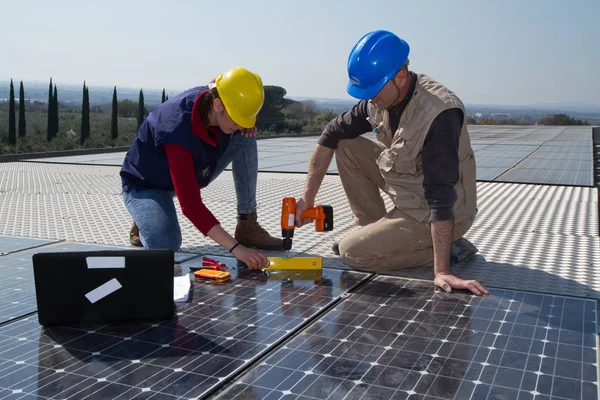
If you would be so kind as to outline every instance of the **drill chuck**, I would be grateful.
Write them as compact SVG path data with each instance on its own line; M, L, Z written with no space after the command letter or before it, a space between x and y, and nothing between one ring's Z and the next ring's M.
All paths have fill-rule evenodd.
M284 250L291 250L292 246L292 239L294 235L294 230L292 229L282 229L283 246Z

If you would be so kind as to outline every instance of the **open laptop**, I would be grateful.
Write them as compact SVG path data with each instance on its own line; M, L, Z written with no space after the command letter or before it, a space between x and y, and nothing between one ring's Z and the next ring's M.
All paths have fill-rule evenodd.
M33 256L33 264L39 323L44 326L115 322L153 321L169 319L174 315L174 252L167 250L110 250L104 251L57 252L38 253Z

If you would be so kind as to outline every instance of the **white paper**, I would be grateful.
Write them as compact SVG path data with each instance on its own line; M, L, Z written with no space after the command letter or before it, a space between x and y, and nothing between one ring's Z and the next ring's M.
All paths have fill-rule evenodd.
M91 291L85 295L92 304L98 301L114 292L122 287L122 286L116 278L114 278L109 281L101 285L95 289Z
M183 302L187 301L191 285L190 278L186 275L182 276L176 277L174 279L174 301L179 302Z
M88 269L94 269L115 268L125 268L125 257L86 257L86 260Z

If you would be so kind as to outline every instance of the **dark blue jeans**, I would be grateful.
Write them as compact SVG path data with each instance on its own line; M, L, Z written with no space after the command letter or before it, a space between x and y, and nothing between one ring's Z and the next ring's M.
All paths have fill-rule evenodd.
M126 207L140 231L140 239L145 249L168 249L176 251L180 248L182 241L182 236L173 199L174 192L159 190L135 190L123 193L123 200ZM256 210L256 194L258 167L257 143L255 137L246 138L239 134L235 134L231 137L229 145L219 162L213 175L213 181L231 162L237 201L237 212L242 213L250 213Z

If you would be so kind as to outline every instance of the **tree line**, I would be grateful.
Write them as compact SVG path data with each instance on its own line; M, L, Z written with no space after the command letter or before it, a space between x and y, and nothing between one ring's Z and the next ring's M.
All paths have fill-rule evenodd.
M586 120L576 119L565 114L552 114L543 117L530 120L530 118L520 118L522 119L513 118L497 119L489 117L484 118L478 121L472 117L468 118L468 124L475 125L543 125L556 125L560 126L571 125L587 126L591 124Z
M145 106L143 89L140 90L137 102L126 99L119 101L116 85L113 90L112 103L90 106L89 89L83 82L81 107L59 103L59 90L50 77L47 103L37 102L31 103L26 101L24 84L20 81L18 119L17 123L15 89L12 79L10 83L8 114L3 112L6 108L6 104L0 104L0 154L7 153L33 152L121 146L128 146L153 105ZM265 99L264 104L258 116L256 125L259 135L300 134L319 134L327 123L338 115L332 111L319 109L314 102L308 101L299 102L286 98L287 92L282 86L264 85ZM544 125L588 125L588 122L575 119L563 114L554 114L535 122ZM485 119L479 122L469 117L469 124L508 124L523 125L523 121L511 119L503 120ZM162 89L161 104L169 99L165 89ZM33 136L29 137L28 132L33 127ZM8 135L4 132L8 125Z
M13 80L10 81L10 88L8 114L8 141L3 133L5 127L3 117L4 104L0 104L0 154L7 153L65 150L80 148L126 146L130 143L149 111L149 107L145 105L143 89L140 90L137 102L126 99L119 101L116 85L113 90L112 102L108 104L90 106L89 89L85 81L82 85L81 107L59 103L59 89L50 77L47 103L39 102L27 103L22 80L20 84L18 122L18 138L16 134L16 103ZM273 135L289 133L319 133L329 121L337 115L331 111L321 110L312 102L300 102L285 98L287 92L283 87L265 85L265 102L258 116L256 125L259 135ZM162 90L161 104L169 99L165 89ZM33 124L34 136L27 134ZM45 138L42 140L42 128Z
M47 107L47 141L49 142L55 139L59 131L59 111L58 90L56 85L52 83L52 78L50 78ZM84 81L82 95L80 139L82 146L90 136L90 116L89 89ZM9 122L8 141L9 145L16 145L15 103L14 86L12 78L10 82L9 107ZM118 138L118 133L119 103L117 99L117 91L116 86L114 88L111 109L111 124L110 136L113 141ZM144 105L144 100L143 91L141 88L137 105L127 99L123 106L127 111L132 107L137 108L137 125L136 129L138 129L147 114L147 110ZM25 98L23 82L21 80L20 85L19 108L19 137L26 138ZM162 102L166 101L168 98L163 88L162 98ZM129 110L127 116L132 113Z

